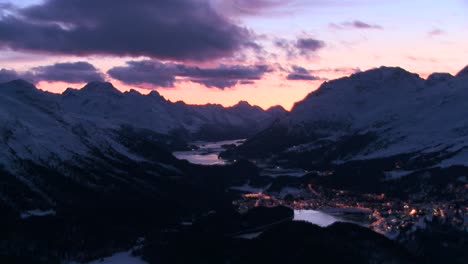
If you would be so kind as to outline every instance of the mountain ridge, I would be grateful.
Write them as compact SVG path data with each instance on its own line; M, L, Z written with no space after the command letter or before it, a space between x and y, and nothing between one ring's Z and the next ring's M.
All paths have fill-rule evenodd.
M434 162L440 166L458 165L468 165L468 160L463 162L468 146L467 122L464 117L468 114L463 102L468 99L468 89L464 74L453 76L445 74L434 74L425 79L398 67L381 67L323 83L320 88L306 96L303 100L296 103L289 114L266 130L255 136L238 149L238 154L248 156L250 152L263 156L294 153L298 155L317 150L326 145L330 148L347 138L366 135L370 137L363 143L358 143L354 152L342 153L338 156L330 157L335 164L355 160L373 159L412 153L417 156L427 153L443 151L453 154L451 158L446 158L443 163ZM284 141L276 148L270 146L279 143L269 142L269 138L276 138L281 134ZM270 144L269 148L272 152L260 154L257 149Z
M167 100L156 91L152 91L147 96L135 91L121 92L108 82L90 82L80 89L68 88L61 94L45 92L41 95L56 99L65 112L69 112L80 115L102 117L108 119L111 115L118 116L118 122L148 128L161 133L168 133L172 130L184 129L193 134L206 125L210 125L242 127L244 131L240 137L252 134L262 126L266 126L280 115L285 115L286 111L269 112L257 106L253 106L246 102L241 101L236 105L229 107L209 104L205 105L192 105L178 102L174 103ZM22 93L34 93L39 90L34 85L22 80L18 80L2 84L3 90L11 90L17 93L23 89ZM162 118L161 122L155 120L148 122L142 122L147 116L149 119ZM123 113L131 113L139 110L140 118L136 113L129 116ZM167 123L166 128L159 126L155 123ZM132 124L132 120L139 120L136 124ZM180 120L187 120L181 123ZM258 126L258 121L262 123ZM255 113L250 117L251 113Z

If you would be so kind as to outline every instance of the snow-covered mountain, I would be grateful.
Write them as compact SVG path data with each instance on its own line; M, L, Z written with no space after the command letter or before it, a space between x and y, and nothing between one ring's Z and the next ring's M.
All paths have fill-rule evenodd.
M64 111L82 117L88 117L92 119L99 118L103 126L129 125L139 128L145 128L159 133L168 134L176 130L182 130L190 136L197 138L201 136L201 131L207 127L211 127L219 129L235 129L239 134L232 133L231 137L248 136L268 126L276 119L285 114L286 110L273 112L265 111L257 106L252 106L246 102L241 101L237 105L226 108L220 105L188 105L182 102L171 103L154 91L147 95L143 95L134 90L122 93L116 89L109 83L93 82L78 90L69 88L60 97L60 103L63 107Z
M311 93L303 100L295 104L290 114L269 128L256 135L237 150L244 155L263 156L270 154L279 154L309 157L311 164L315 159L338 164L354 160L366 160L406 155L410 158L431 158L433 162L427 163L433 166L468 165L468 109L466 105L468 98L468 66L455 76L445 73L435 73L425 79L399 68L382 67L324 83L319 89ZM262 153L259 149L266 150Z
M43 208L47 211L58 203L83 201L88 194L94 190L106 193L115 190L137 190L136 193L145 194L145 190L152 194L162 194L153 190L161 176L179 177L184 174L180 169L179 163L167 150L184 147L184 140L195 139L209 139L219 131L221 136L232 137L249 135L267 126L284 112L271 113L244 102L232 107L226 108L219 105L194 106L179 102L175 103L166 100L155 91L146 96L133 91L122 93L116 89L109 83L90 83L80 90L68 89L62 94L55 94L39 90L28 82L18 80L0 84L0 177L0 207L6 206L20 210Z
M37 89L31 84L20 80L0 84L0 132L4 146L0 149L3 159L10 157L6 152L15 153L19 158L40 159L48 159L51 153L67 160L72 155L80 155L90 151L86 145L98 146L101 139L107 142L109 131L121 131L123 127L130 127L137 130L147 130L163 137L175 134L184 136L184 139L210 139L210 135L220 131L216 138L248 136L268 126L276 119L287 112L283 111L265 111L259 107L249 105L246 101L232 107L225 108L220 105L188 105L182 102L173 103L166 100L155 91L147 95L143 95L133 90L122 94L109 83L91 82L81 89L67 89L62 95L45 92Z

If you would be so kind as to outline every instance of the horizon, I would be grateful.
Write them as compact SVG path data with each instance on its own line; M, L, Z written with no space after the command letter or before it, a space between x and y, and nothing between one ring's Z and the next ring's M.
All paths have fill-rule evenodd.
M245 102L253 107L259 107L265 111L277 107L281 107L288 112L291 112L296 104L304 100L309 94L313 93L319 89L324 83L330 82L344 78L350 77L353 75L373 70L376 70L384 68L399 68L403 70L412 74L416 74L397 66L393 67L387 66L382 66L363 71L357 72L349 75L340 77L335 79L328 80L324 80L320 85L308 93L302 98L292 104L290 108L286 108L280 104L273 105L266 107L250 103L248 100L240 100L231 105L224 105L220 103L213 102L199 103L192 103L186 102L182 100L172 100L163 96L158 90L154 89L149 90L147 89L140 89L132 87L126 87L126 89L120 89L111 81L106 80L98 81L90 81L84 84L80 87L67 87L57 91L57 90L44 89L33 83L27 80L21 78L12 80L10 81L22 80L30 83L37 89L42 91L60 95L63 95L68 89L79 90L83 89L86 86L93 83L108 83L113 86L113 88L123 94L134 91L143 96L149 95L152 92L156 92L167 101L171 103L177 103L181 102L187 105L199 106L210 105L218 105L227 108L236 106L243 102ZM456 72L456 74L450 74L454 77L468 69L468 65ZM443 73L441 72L434 72L425 76L421 76L416 73L421 79L427 80L431 74Z
M427 1L331 0L0 0L0 263L166 264L331 263L468 264L468 107L468 0Z
M145 94L155 89L170 102L182 101L188 104L220 104L226 107L245 101L265 109L279 104L288 110L324 82L385 65L399 67L418 74L423 78L434 72L446 72L454 75L466 66L468 53L468 20L464 15L468 9L468 1L456 0L440 2L433 1L393 2L357 0L343 2L291 0L286 1L266 0L244 1L202 0L181 0L177 2L145 1L138 6L119 1L82 2L63 4L62 0L24 0L20 1L0 0L0 81L18 77L31 81L40 89L61 94L67 87L81 87L91 80L109 81L122 92L133 89ZM134 25L127 22L131 17ZM155 10L149 13L145 9Z

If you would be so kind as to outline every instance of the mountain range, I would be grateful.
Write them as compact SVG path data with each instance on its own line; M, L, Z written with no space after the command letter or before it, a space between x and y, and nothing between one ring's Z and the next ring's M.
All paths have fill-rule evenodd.
M228 191L234 186L253 185L279 189L317 184L364 188L372 193L380 192L400 197L413 194L427 197L446 196L455 185L465 185L468 172L468 111L464 104L468 98L468 67L455 76L437 72L425 79L399 68L382 67L324 83L321 87L296 104L289 113L277 106L267 110L242 102L232 107L216 105L191 105L166 100L155 91L145 96L133 90L122 93L109 83L93 82L80 89L69 88L62 94L45 93L26 81L18 80L0 84L0 230L0 261L5 254L7 263L57 263L69 260L84 262L130 248L142 237L148 238L143 252L147 259L163 257L166 249L171 253L165 263L173 263L180 250L187 250L202 259L213 254L212 247L229 243L241 253L224 252L243 263L254 252L236 239L226 238L225 232L246 223L233 208L233 199L239 196ZM335 233L357 236L329 240L338 248L346 248L366 236L370 241L352 247L356 259L373 259L364 254L375 251L368 247L379 241L377 259L386 259L390 249L406 260L406 253L394 243L370 231L350 225L334 227L323 231L296 224L288 224L254 241L255 247L273 248L277 240L293 231L309 230L312 234L335 238ZM189 148L188 141L233 139L248 137L243 145L228 148L221 156L238 160L226 166L202 166L175 159L171 151ZM276 167L300 167L310 173L301 177L261 177L257 166L246 159ZM301 243L319 245L321 241L294 235L291 239L301 241L300 246L287 249L293 252L303 247ZM188 220L194 222L194 230L180 226ZM200 249L193 247L192 238L199 242L201 237ZM213 217L225 220L204 223ZM268 213L259 218L268 220ZM253 255L262 259L265 254ZM276 232L283 234L272 236Z
M104 147L131 157L117 136L126 131L144 132L149 133L157 140L171 148L184 148L183 143L190 140L209 140L236 139L249 136L267 127L276 119L286 114L285 110L278 106L265 111L257 106L252 106L243 100L234 106L225 108L220 105L188 105L182 102L171 103L154 91L147 95L142 95L134 90L122 93L109 83L93 82L80 89L69 88L62 94L54 94L39 90L31 84L21 80L0 84L0 132L2 136L1 145L1 165L9 167L14 159L41 161L49 161L54 159L69 160L74 156L84 156L90 153L90 149Z
M68 89L62 94L45 92L22 80L18 80L0 84L0 172L3 176L0 193L0 203L20 213L29 210L53 208L67 200L74 200L73 195L83 195L76 186L87 189L101 191L105 189L133 187L135 191L154 188L154 177L160 175L181 175L185 174L173 165L178 162L169 152L178 149L186 149L188 140L211 140L240 138L249 136L269 126L272 122L286 113L280 106L265 110L242 101L234 106L225 108L220 105L188 105L182 102L171 103L154 91L147 95L143 95L133 90L123 94L109 83L96 82L90 83L81 89Z
M174 161L169 151L186 148L189 140L212 140L250 137L243 145L225 152L221 156L229 158L268 158L286 166L298 166L306 169L323 168L355 162L386 160L379 165L387 177L400 177L418 170L439 167L464 166L468 164L468 112L465 103L468 98L468 67L455 76L445 73L435 73L424 79L400 68L382 67L324 83L320 88L296 103L289 114L281 106L265 110L242 101L228 108L219 105L189 105L182 102L170 102L154 91L145 96L133 90L122 93L109 83L93 82L80 89L69 88L62 94L55 94L39 90L30 83L20 80L0 84L0 169L14 176L16 183L48 200L47 195L41 186L48 185L45 180L31 172L31 166L40 166L68 175L79 169L94 167L108 168L108 174L115 170L115 162L125 166L131 162L136 164L148 162L155 164L162 170L175 171L165 165ZM9 195L3 195L5 202Z
M394 67L381 67L324 83L319 89L307 95L305 99L295 104L289 115L282 118L266 129L252 137L235 151L224 153L224 157L239 156L255 158L276 157L277 161L283 159L300 161L301 167L309 167L342 164L355 161L366 161L382 159L392 159L395 164L387 170L400 171L433 167L448 167L458 165L468 165L468 110L465 105L468 98L468 67L453 76L447 73L433 73L426 79L402 69Z

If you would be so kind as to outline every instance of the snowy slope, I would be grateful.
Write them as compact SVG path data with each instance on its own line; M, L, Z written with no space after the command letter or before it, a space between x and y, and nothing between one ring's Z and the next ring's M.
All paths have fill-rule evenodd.
M81 89L68 89L62 94L54 94L39 90L31 84L20 80L0 84L0 190L0 206L5 204L19 212L34 210L46 211L55 208L56 204L68 201L77 201L75 197L92 190L144 190L154 194L154 178L163 175L180 176L181 172L175 167L176 160L167 149L171 147L182 147L184 142L172 134L174 130L190 140L198 134L208 134L221 128L251 133L269 125L279 113L271 114L259 108L244 103L230 108L224 108L218 105L195 106L167 101L155 91L147 95L142 95L135 91L121 93L109 83L90 83ZM256 127L251 124L260 119L261 126ZM138 167L138 174L130 173Z
M285 112L268 112L258 107L252 106L245 102L241 102L237 105L226 109L220 105L188 105L182 102L173 103L166 100L155 91L145 96L133 90L129 92L121 93L109 83L103 83L93 82L79 90L69 89L61 96L61 104L66 112L94 119L99 118L102 125L107 126L125 124L148 129L161 133L169 133L175 130L185 130L190 133L197 133L201 127L208 125L215 126L229 126L245 128L257 132L251 125L258 124L258 129L267 127L278 117L285 114Z
M427 80L399 68L382 67L325 83L317 90L295 105L288 117L284 118L276 125L287 129L289 136L297 135L308 140L289 145L286 151L304 153L312 151L324 142L328 144L339 143L343 138L358 135L374 135L372 142L359 149L358 153L353 153L335 162L342 162L349 160L371 159L411 153L425 154L443 151L456 155L445 161L444 165L463 164L468 166L468 156L465 151L457 152L468 147L468 109L466 105L468 98L468 72L467 67L455 76L443 73L432 74Z
M280 111L270 113L258 107L252 106L244 101L228 109L218 105L193 106L181 102L173 103L166 100L155 91L145 96L133 90L123 94L109 83L93 82L78 90L69 88L61 95L49 93L36 89L32 84L19 80L0 84L0 164L6 168L13 168L15 160L30 160L49 165L78 156L86 156L95 149L109 149L132 159L139 159L118 141L116 134L125 125L138 130L142 128L163 136L179 129L190 135L206 127L220 127L244 129L251 133L268 126L276 118L284 113Z

